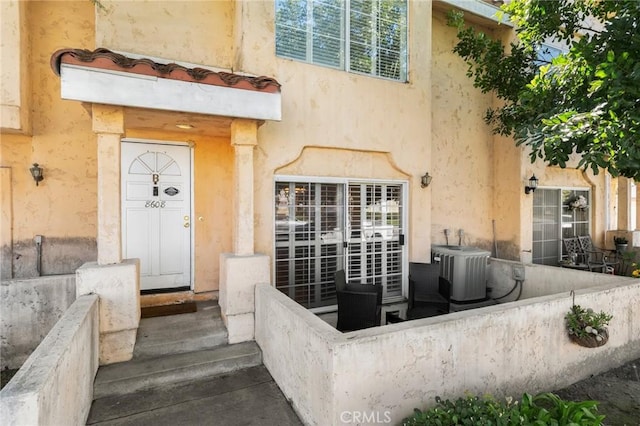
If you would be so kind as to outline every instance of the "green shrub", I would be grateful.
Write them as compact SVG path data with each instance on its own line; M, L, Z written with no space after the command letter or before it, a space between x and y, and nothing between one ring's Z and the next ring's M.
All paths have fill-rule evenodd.
M584 401L576 402L563 400L553 393L543 393L533 396L525 393L520 401L514 402L509 398L502 402L497 401L490 396L485 397L471 396L464 398L459 398L454 402L436 397L436 407L423 411L416 408L413 415L403 420L403 426L451 426L455 425L484 426L519 426L524 425L547 426L593 426L602 425L603 415L597 415L597 401Z

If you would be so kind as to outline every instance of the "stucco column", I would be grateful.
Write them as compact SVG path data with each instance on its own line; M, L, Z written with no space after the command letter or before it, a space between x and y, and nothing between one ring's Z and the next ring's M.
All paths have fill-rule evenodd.
M640 182L636 183L636 197L635 201L636 209L636 225L635 229L636 231L640 231Z
M97 152L98 166L97 199L98 217L97 244L98 257L96 262L100 265L116 264L122 262L121 241L121 195L120 191L121 139L124 132L124 113L122 107L93 104L92 109L92 120L93 130L97 135Z
M18 0L2 0L0 4L0 39L2 39L2 49L0 49L0 63L2 63L2 73L0 73L0 117L0 127L24 134L31 134L30 94L31 90L30 80L28 76L28 47L26 2Z
M254 292L256 284L269 283L270 271L270 261L267 255L254 253L254 175L253 152L257 144L257 130L258 124L255 120L237 119L231 123L231 142L235 150L233 230L233 253L222 253L220 257L220 274L219 303L223 320L227 329L229 343L237 343L254 339L255 322L254 318L255 306Z
M253 120L236 119L231 124L231 143L234 147L235 151L234 166L235 170L234 177L234 216L233 230L234 254L241 256L254 254L254 193L253 152L257 142L257 122Z
M76 295L96 294L100 297L99 320L99 360L101 365L126 361L132 358L140 319L140 302L139 263L138 259L122 260L121 241L121 139L124 132L124 112L122 107L92 104L92 127L97 136L98 179L97 183L98 207L98 222L97 241L98 255L97 262L86 263L76 271Z
M12 169L8 167L4 167L0 166L0 280L8 280L13 277L12 270L12 243L13 239L12 230L13 215L11 179L12 175Z
M631 194L631 182L628 178L619 177L618 180L618 230L622 230L626 231L630 230L630 210Z

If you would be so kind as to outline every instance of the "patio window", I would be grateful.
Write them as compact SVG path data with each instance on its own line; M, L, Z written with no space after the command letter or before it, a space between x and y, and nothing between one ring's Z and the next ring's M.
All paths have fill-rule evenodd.
M586 189L577 189L565 188L553 189L539 188L534 192L533 209L533 263L551 265L558 265L563 253L562 239L577 236L590 235L590 191ZM586 202L586 206L578 202L582 197Z
M357 73L400 81L407 81L407 0L275 0L276 36L276 55L282 57Z
M312 308L336 305L334 274L336 270L345 269L348 281L382 285L385 300L401 299L406 252L404 242L404 183L339 181L327 182L283 179L276 181L274 194L275 216L274 238L275 242L275 282L277 288L305 307Z

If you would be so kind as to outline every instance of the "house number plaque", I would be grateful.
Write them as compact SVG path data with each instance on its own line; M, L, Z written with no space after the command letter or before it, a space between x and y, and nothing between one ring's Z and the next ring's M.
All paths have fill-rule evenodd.
M166 204L166 201L153 201L149 200L151 201L146 201L145 206L145 208L164 208Z

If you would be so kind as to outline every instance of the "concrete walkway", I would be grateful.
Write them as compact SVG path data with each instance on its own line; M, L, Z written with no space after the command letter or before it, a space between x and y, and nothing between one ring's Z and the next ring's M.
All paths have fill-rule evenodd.
M167 385L124 395L117 395L101 398L94 401L87 423L94 425L148 425L152 426L199 425L302 425L286 399L264 366L257 366L235 372L206 379Z
M94 383L94 398L87 424L108 425L172 425L298 425L302 424L267 370L262 364L261 351L255 342L246 342L233 345L228 345L227 332L220 315L220 309L215 301L199 302L197 312L141 319L133 359L129 361L100 367Z
M578 382L568 387L554 392L563 399L575 401L594 400L599 401L598 414L605 415L604 425L615 426L640 426L640 359L636 359L622 366Z

